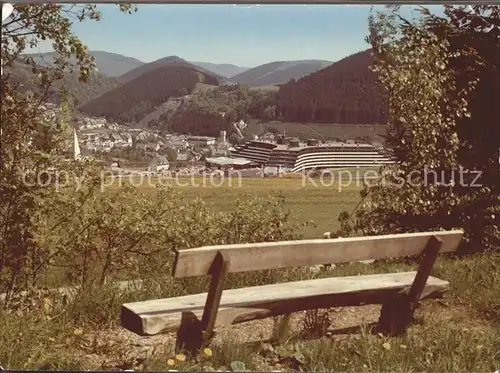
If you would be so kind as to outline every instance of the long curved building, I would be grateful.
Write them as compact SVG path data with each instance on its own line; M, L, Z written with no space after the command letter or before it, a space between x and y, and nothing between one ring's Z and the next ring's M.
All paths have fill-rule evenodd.
M235 148L231 155L236 157L245 158L261 165L269 167L278 167L288 169L293 172L300 172L313 169L347 168L360 167L370 167L393 163L393 161L388 154L370 144L328 143L317 145L312 143L304 144L294 141L287 145L279 144L263 141L254 140L246 143Z

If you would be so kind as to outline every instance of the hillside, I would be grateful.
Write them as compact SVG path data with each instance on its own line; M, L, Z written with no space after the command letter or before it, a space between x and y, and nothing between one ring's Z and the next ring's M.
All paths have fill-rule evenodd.
M229 137L234 130L232 124L241 119L246 120L252 103L255 96L260 96L259 92L251 92L245 87L241 87L233 85L226 85L210 90L200 91L189 100L184 101L170 118L167 122L167 129L174 132L208 136L219 136L221 130L226 130ZM165 121L157 123L160 127L165 125ZM221 117L221 113L226 113L222 116Z
M264 86L268 86L287 82L292 79L297 79L310 74L323 68L330 64L332 62L316 60L303 60L299 61L281 61L273 62L255 67L237 75L230 77L232 81L242 84L246 84L251 87Z
M206 70L225 77L230 78L234 76L250 69L249 67L242 67L230 64L219 64L204 62L190 62L193 64L202 68Z
M141 75L159 68L168 67L182 67L191 69L199 71L205 74L211 75L217 77L221 81L225 80L225 77L221 76L214 72L209 71L199 66L193 64L177 56L170 56L148 63L144 64L124 74L119 77L121 81L127 82L137 78Z
M118 77L144 64L145 63L134 58L125 56L120 54L111 53L103 51L90 51L89 54L95 58L95 61L98 72L106 76L113 77ZM33 57L36 63L42 66L50 65L53 63L54 55L53 51L48 53L41 53L28 54L27 56Z
M55 103L59 102L58 92L63 85L75 103L82 104L94 99L98 97L104 93L117 87L121 84L116 78L105 76L97 72L92 72L87 83L80 83L78 73L71 74L67 76L62 80L53 82L50 92L48 94L47 101ZM31 90L39 90L38 84L35 84L35 76L32 72L31 67L23 63L15 63L13 68L6 68L5 72L12 75L13 80L23 85L19 88L24 91Z
M371 60L370 51L366 50L347 57L326 68L295 81L290 82L281 86L275 98L277 116L282 120L297 122L318 122L323 123L361 124L384 123L386 118L386 104L381 90L376 81L376 75L368 68Z
M133 79L93 100L82 106L81 109L86 114L99 117L103 117L124 123L138 123L143 117L152 112L160 105L167 101L172 97L177 97L192 93L195 88L197 83L202 83L217 86L219 81L215 76L204 73L192 68L183 66L167 66L169 65L145 72L137 78Z

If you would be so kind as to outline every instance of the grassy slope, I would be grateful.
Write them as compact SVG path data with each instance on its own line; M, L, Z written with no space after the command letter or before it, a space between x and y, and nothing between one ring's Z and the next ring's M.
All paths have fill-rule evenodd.
M359 371L396 371L409 372L420 371L435 372L492 371L500 365L500 302L500 257L492 255L456 260L439 258L432 275L451 281L452 291L444 301L426 301L418 314L421 325L414 325L405 338L387 338L371 334L365 329L351 336L327 337L312 340L302 339L294 340L297 330L302 330L302 315L294 315L288 320L271 319L229 327L223 330L212 346L211 355L197 360L178 358L168 362L173 355L173 335L140 339L117 328L119 304L136 299L151 299L202 291L206 285L206 281L191 279L187 282L167 280L159 283L159 288L149 286L138 291L125 293L109 288L82 295L76 301L62 307L44 301L28 315L5 314L0 311L0 321L5 327L0 329L0 363L7 368L92 369L205 370L229 366L234 360L242 361L251 370ZM337 185L315 188L311 184L302 189L302 180L280 179L245 179L240 188L186 187L184 191L189 197L200 197L210 206L218 210L230 209L231 199L253 195L265 196L274 191L280 191L285 197L296 221L315 220L319 226L303 233L309 237L316 237L323 232L335 228L338 211L352 209L358 200L358 186L345 187L340 193ZM295 270L235 275L230 278L231 286L238 287L261 283L321 276L349 275L408 270L410 265L381 263L369 266L354 264L316 275ZM367 306L351 309L337 310L330 314L335 328L365 321L376 321L379 308ZM297 349L304 355L302 364L298 366L293 360L279 360L278 346ZM252 336L258 341L275 325L281 326L272 332L275 347L274 352L260 343L242 343ZM48 317L41 310L51 307L59 309ZM145 192L153 192L153 187L143 183L141 187Z

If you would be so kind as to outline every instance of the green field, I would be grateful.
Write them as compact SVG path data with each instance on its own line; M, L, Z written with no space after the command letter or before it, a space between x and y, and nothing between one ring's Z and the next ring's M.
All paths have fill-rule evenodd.
M340 181L341 175L334 174L333 178L324 178L322 183L320 179L285 178L243 178L223 179L219 180L199 177L191 178L166 179L131 177L127 177L121 180L128 180L146 193L154 191L157 182L163 185L181 189L187 200L201 198L210 207L218 211L227 212L234 208L235 201L259 197L265 198L272 194L279 193L284 196L287 208L291 213L291 221L299 223L311 221L315 223L300 233L306 238L317 238L327 231L335 230L339 227L337 220L339 213L343 211L352 211L360 199L359 193L363 185L361 180L354 181L355 173L351 184L347 177L343 177ZM117 180L114 186L105 186L111 190L118 184ZM359 170L360 176L365 171Z

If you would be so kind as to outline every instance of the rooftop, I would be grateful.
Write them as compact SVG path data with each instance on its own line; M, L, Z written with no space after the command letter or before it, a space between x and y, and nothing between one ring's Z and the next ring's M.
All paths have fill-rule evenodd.
M253 143L256 144L260 143L265 145L272 144L276 146L272 150L285 151L299 151L304 149L325 148L338 148L347 147L351 148L355 147L364 148L373 148L373 145L369 144L341 143L343 142L329 142L316 145L310 146L305 143L299 143L299 146L291 147L285 144L278 144L267 141L254 140Z
M197 140L204 141L215 140L215 137L203 136L194 136L188 135L187 138L189 140Z
M212 157L210 158L206 158L206 162L215 164L219 165L223 165L227 166L232 165L238 165L238 166L242 165L246 165L252 163L250 160L243 158L238 158L218 157Z

